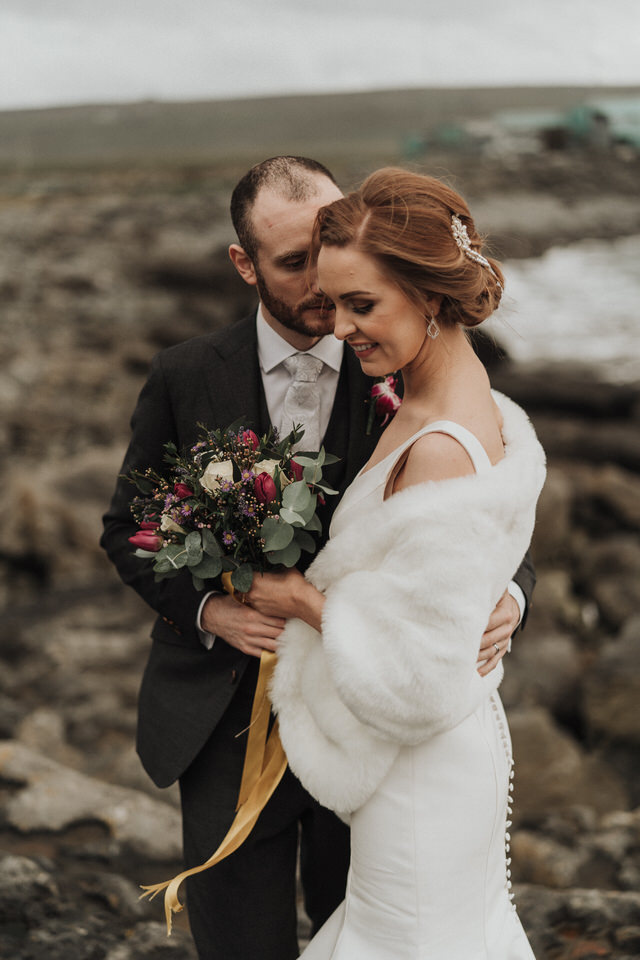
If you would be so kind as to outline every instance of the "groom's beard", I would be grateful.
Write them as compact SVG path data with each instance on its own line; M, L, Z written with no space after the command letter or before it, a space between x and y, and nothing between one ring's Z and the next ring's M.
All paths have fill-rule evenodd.
M335 321L335 311L333 306L326 298L317 296L311 293L298 303L292 306L272 293L265 281L263 276L254 263L257 290L264 306L272 316L286 328L311 337L321 337L333 332Z

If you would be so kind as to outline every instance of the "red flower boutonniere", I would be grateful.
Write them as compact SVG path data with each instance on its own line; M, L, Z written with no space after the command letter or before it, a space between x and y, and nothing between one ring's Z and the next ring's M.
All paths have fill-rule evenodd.
M372 387L368 402L369 408L366 431L367 436L371 434L375 416L383 418L380 426L384 427L397 411L402 402L396 391L398 380L395 375L388 375L378 380Z

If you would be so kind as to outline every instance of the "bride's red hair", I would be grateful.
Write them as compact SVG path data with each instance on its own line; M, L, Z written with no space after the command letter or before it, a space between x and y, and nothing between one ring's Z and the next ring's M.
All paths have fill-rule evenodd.
M384 168L370 175L358 190L320 209L315 222L310 256L314 262L322 245L339 246L352 245L376 259L386 275L396 282L406 297L420 309L433 294L442 295L442 303L438 316L439 323L475 326L488 317L499 305L504 281L498 262L488 257L492 270L467 256L457 244L452 233L452 214L458 216L467 229L472 249L480 254L482 244L466 203L460 195L437 179L396 168Z

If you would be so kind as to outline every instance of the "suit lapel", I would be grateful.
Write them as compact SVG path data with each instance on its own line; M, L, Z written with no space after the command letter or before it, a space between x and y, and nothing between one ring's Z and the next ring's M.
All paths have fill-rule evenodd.
M206 381L211 410L215 411L216 427L225 427L240 418L257 432L265 432L269 426L269 418L258 361L255 314L228 328L224 337L211 345L210 375Z

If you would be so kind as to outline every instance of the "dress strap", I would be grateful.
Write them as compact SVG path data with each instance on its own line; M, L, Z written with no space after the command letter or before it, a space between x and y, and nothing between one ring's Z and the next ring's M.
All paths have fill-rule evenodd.
M476 473L482 473L492 468L492 463L482 444L472 432L460 424L447 420L441 420L430 423L416 433L394 452L396 456L390 462L385 485L385 491L389 490L406 459L409 449L420 438L431 433L444 433L454 438L465 450L472 462Z

